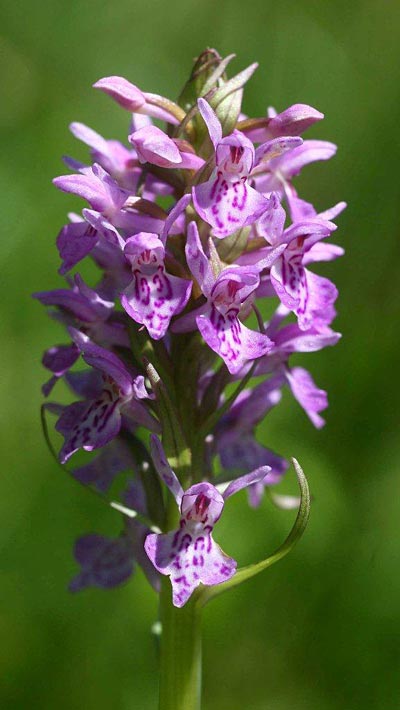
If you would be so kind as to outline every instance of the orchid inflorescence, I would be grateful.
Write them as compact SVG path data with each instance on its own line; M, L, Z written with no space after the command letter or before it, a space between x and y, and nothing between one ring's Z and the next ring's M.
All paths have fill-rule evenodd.
M34 295L68 331L68 342L47 349L42 362L51 375L42 390L47 398L60 378L79 399L68 405L45 402L45 410L57 415L56 430L65 438L58 457L63 466L80 450L97 453L69 470L76 479L105 497L119 483L119 501L111 504L123 514L123 532L114 539L91 533L77 540L74 556L82 569L70 584L73 591L89 586L111 587L126 580L138 563L155 589L159 588L161 575L171 576L174 606L182 607L199 585L212 586L228 582L236 573L236 562L213 541L212 532L230 495L246 487L250 505L258 507L266 489L278 483L290 464L256 439L256 427L279 401L285 384L316 427L324 426L320 412L327 407L327 392L318 389L307 369L289 364L292 353L316 351L336 343L341 336L331 329L337 290L330 281L307 268L316 262L333 260L344 252L341 247L325 242L336 229L333 219L346 207L343 202L321 213L298 196L292 181L306 164L331 158L337 149L331 142L301 139L300 135L324 115L308 105L296 104L278 114L272 107L264 117L252 119L241 113L243 88L257 66L253 65L229 80L225 71L232 56L222 60L214 50L206 50L198 59L177 103L140 89L119 76L106 77L94 84L130 114L128 144L106 139L81 123L72 123L71 133L90 147L91 165L64 158L72 173L53 180L58 189L79 196L89 204L78 214L72 213L56 239L66 286ZM75 270L83 258L89 257L100 275L92 288ZM275 304L267 323L261 313L269 302ZM74 366L80 360L87 366L83 371Z

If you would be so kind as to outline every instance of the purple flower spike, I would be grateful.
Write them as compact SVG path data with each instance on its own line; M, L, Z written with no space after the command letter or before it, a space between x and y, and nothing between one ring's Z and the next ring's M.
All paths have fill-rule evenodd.
M133 554L131 546L127 537L123 536L114 539L95 534L88 534L78 539L75 545L74 552L75 559L81 566L81 571L71 582L69 586L70 591L75 592L91 586L103 588L112 588L126 581L131 575L133 571Z
M192 282L167 273L164 264L165 248L160 238L155 234L143 232L129 238L126 242L124 252L126 257L131 264L133 280L123 293L121 299L122 306L133 319L146 327L151 337L157 340L164 336L169 326L171 318L182 311L190 297Z
M341 336L332 329L337 291L333 283L314 272L313 263L333 261L344 253L342 247L328 242L345 202L323 210L317 209L296 189L295 178L308 163L329 160L337 149L331 142L303 139L301 134L324 116L310 105L294 104L279 114L271 107L263 117L246 116L242 111L243 91L257 64L229 78L227 70L233 55L223 58L210 47L199 56L177 101L143 90L120 76L106 76L93 85L128 113L125 136L102 135L80 121L69 124L72 135L84 144L87 160L63 157L67 173L54 179L57 189L84 200L80 214L70 212L57 238L61 275L66 277L58 288L33 294L47 309L51 319L68 331L42 357L48 380L41 390L46 397L61 377L70 394L69 404L45 401L42 410L55 416L55 429L63 437L59 458L76 480L103 497L112 497L111 507L124 516L122 536L115 540L94 534L83 536L76 544L75 555L81 569L71 584L72 591L90 586L111 587L127 578L138 564L153 587L163 595L171 578L173 603L180 608L188 601L199 604L264 568L266 564L246 567L235 576L236 562L213 541L213 530L229 497L244 488L251 506L258 506L266 492L278 505L281 498L271 487L280 482L289 464L259 436L258 426L281 399L283 388L287 388L315 426L321 428L328 397L300 364L301 354L334 345ZM308 491L301 470L294 459L302 494L296 525L282 549L285 554L304 528L308 512ZM197 462L191 478L176 475L171 468L186 452ZM174 439L174 457L167 460L160 440ZM167 498L176 515L165 517ZM265 298L271 317L263 323ZM146 430L150 437L150 453L143 438ZM153 480L156 468L161 481Z
M162 480L167 484L176 499L181 515L178 529L164 534L149 534L145 542L145 550L154 567L162 574L170 576L173 592L173 604L177 607L182 607L188 600L193 592L201 583L208 586L219 584L234 576L237 565L236 561L225 554L213 539L212 535L213 527L222 514L225 499L239 490L265 477L269 469L265 467L232 482L222 496L212 484L206 482L193 485L183 493L175 475L167 463L159 441L152 437L152 451L155 452L154 463Z
M193 199L196 212L212 227L214 236L221 238L225 237L244 226L252 223L268 208L268 203L265 197L251 187L247 181L253 167L255 155L253 144L240 131L235 131L229 136L222 138L222 129L217 117L207 102L203 99L198 99L198 106L201 114L207 126L215 151L216 168L208 181L193 187Z

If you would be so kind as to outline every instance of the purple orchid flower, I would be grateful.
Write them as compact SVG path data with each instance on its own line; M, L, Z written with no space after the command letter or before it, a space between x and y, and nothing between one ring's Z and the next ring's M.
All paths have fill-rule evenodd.
M248 138L254 142L259 143L264 142L277 137L286 136L299 136L316 122L324 119L324 114L320 112L316 109L306 104L295 104L285 109L282 113L277 113L274 108L269 108L267 117L263 120L257 120L253 126L250 122L248 127L242 130Z
M312 327L322 328L331 323L335 315L334 305L337 295L337 288L327 279L317 275L305 268L304 263L313 262L318 256L319 251L327 260L341 254L340 248L330 245L331 249L317 250L312 255L311 250L318 242L331 234L336 228L335 224L328 221L312 219L293 224L279 235L279 228L283 227L279 209L277 209L273 218L258 222L258 232L271 243L275 250L265 247L242 256L239 260L242 265L250 265L261 270L265 269L267 262L270 267L268 278L281 303L297 315L300 328L305 331Z
M225 501L231 495L265 477L269 471L268 467L263 467L237 479L229 484L222 495L211 483L203 482L192 486L184 492L175 474L169 466L160 442L157 437L151 437L151 451L154 463L161 478L174 496L180 511L179 529L163 534L152 533L146 537L145 550L154 567L162 574L170 577L173 590L173 604L177 607L182 607L188 600L195 589L201 584L209 586L222 583L234 575L237 565L236 561L225 554L213 539L212 532L215 524L221 516Z
M106 299L101 295L102 288L95 290L88 287L79 274L75 274L72 289L58 289L32 294L43 304L49 306L56 306L60 311L51 313L52 316L66 325L84 327L86 332L91 338L108 346L116 346L129 347L129 339L125 324L120 321L119 316L114 310L114 302Z
M152 338L158 340L164 336L168 328L172 317L182 311L188 302L192 288L192 281L167 273L164 262L166 254L165 245L168 234L190 201L190 195L186 195L176 203L165 222L161 236L149 233L140 233L128 238L124 250L125 255L132 267L132 273L133 279L121 296L121 303L128 314L137 322L144 325Z
M78 195L89 202L92 208L110 219L112 219L116 212L121 209L129 196L129 192L121 188L109 174L100 165L95 163L92 167L87 169L82 173L60 176L53 180L54 185L62 191Z
M76 542L74 550L75 559L81 565L81 572L70 582L69 589L74 592L91 586L103 588L112 588L125 582L135 570L135 563L139 564L154 589L158 592L160 576L151 563L144 550L144 542L151 529L137 518L124 516L124 530L118 538L109 538L93 533L82 536ZM114 469L113 476L120 470L132 465L132 455L128 453L128 447L117 439L106 447L103 453L94 459L96 463L91 472L97 472L96 485L100 492L105 492L111 483L109 467ZM139 478L131 478L123 494L122 500L127 509L147 516L145 492ZM84 466L72 473L79 471L83 474ZM90 472L88 464L85 474ZM83 483L94 482L84 479Z
M135 194L141 173L138 163L138 157L135 151L127 148L121 143L115 140L107 140L92 129L82 123L76 122L70 123L70 129L73 135L91 148L91 156L94 163L98 163L106 172L124 188ZM64 161L69 165L69 159Z
M105 236L123 247L124 241L117 229L125 229L133 231L139 229L157 232L161 232L163 228L163 221L146 214L141 214L135 211L135 202L140 198L131 196L130 191L120 186L99 164L95 163L91 168L83 169L80 173L60 176L53 180L53 184L62 191L74 194L86 200L92 209L83 212L84 218Z
M274 340L274 346L270 353L259 360L255 374L258 376L272 373L272 379L277 386L288 385L294 397L303 409L316 428L324 427L325 422L319 413L328 407L327 393L317 387L310 373L302 367L289 368L288 362L290 355L295 352L315 352L325 347L335 345L341 337L340 333L333 332L327 325L320 330L314 327L307 330L302 330L297 323L290 323L281 328L279 326L288 313L288 309L281 305L266 327L266 332ZM262 389L264 383L258 387Z
M90 224L84 220L69 222L60 231L57 238L57 246L62 262L59 272L62 276L69 271L87 255L93 250L98 240L98 234L95 228Z
M302 139L298 137L277 138L267 142L255 149L251 141L240 131L234 130L232 134L223 138L221 125L216 115L208 103L203 99L198 99L199 110L207 126L210 137L214 147L216 167L209 180L193 187L193 200L196 211L213 229L214 236L222 238L247 225L254 223L268 207L268 202L264 196L250 186L248 180L254 168L267 163L277 156L291 151L302 143Z
M204 252L195 222L190 222L188 229L186 252L187 262L203 293L207 297L207 302L178 321L175 327L176 331L192 330L195 322L206 343L219 355L223 358L230 373L234 374L240 370L246 362L260 357L272 348L273 344L266 335L249 329L238 319L244 304L259 286L259 276L256 270L250 267L231 266L223 269L217 277L214 276L211 265Z
M277 156L267 163L260 164L254 172L253 175L254 182L258 190L262 193L269 193L275 190L281 196L285 195L288 201L290 212L292 208L292 200L295 195L294 189L292 185L292 179L300 173L303 167L313 162L328 160L335 155L337 149L336 145L330 142L317 140L307 140L292 150ZM295 221L296 217L295 207L292 217Z
M193 282L167 273L164 265L165 253L165 247L159 236L143 232L128 238L124 251L125 255L132 267L133 280L123 293L121 297L121 304L131 318L145 326L151 337L157 340L164 336L169 326L171 318L182 311L189 299Z
M93 323L105 320L111 315L114 305L112 301L107 301L100 296L98 292L87 286L79 274L75 274L74 283L72 289L56 289L48 291L34 293L33 297L38 299L43 304L49 306L56 306L66 311L79 321L83 323Z
M70 591L77 592L91 586L108 589L117 586L127 580L132 574L134 567L134 556L132 546L128 538L124 535L117 538L109 538L93 533L82 536L76 541L74 549L74 557L81 567L80 573L71 580L69 587Z
M214 235L221 238L226 236L240 228L255 221L265 210L267 205L264 197L248 184L248 178L253 167L255 154L253 145L240 131L235 131L229 136L222 138L222 127L216 115L208 103L203 99L198 99L199 110L207 126L215 152L216 168L208 181L195 186L193 190L193 198L195 209L200 216L212 226Z
M271 283L282 303L296 314L301 330L307 330L311 327L324 327L333 321L335 314L334 303L337 297L337 289L331 281L306 269L303 262L305 254L321 239L330 234L337 227L332 222L310 222L296 223L283 233L282 239L287 245L282 254L276 259L271 267L270 274Z
M251 389L245 390L240 394L228 413L223 416L216 429L214 446L220 458L221 464L226 471L243 472L263 466L267 466L269 471L265 478L249 486L249 501L252 507L257 507L261 501L265 485L273 485L279 483L289 464L286 460L255 440L255 428L264 418L269 411L281 401L281 389L285 379L280 373Z
M136 465L131 449L121 438L117 436L104 447L97 456L93 458L87 463L72 470L72 474L78 481L84 485L94 485L97 490L102 493L106 493L110 488L116 476L121 472L129 469L135 471ZM137 505L134 510L138 510Z
M70 327L70 334L81 352L85 361L102 374L102 387L95 398L84 401L75 402L65 408L57 422L56 429L64 436L65 441L60 453L60 460L63 464L80 448L89 451L102 447L118 435L121 428L122 414L134 420L138 425L142 424L153 430L157 430L157 423L149 413L141 400L148 397L142 376L133 377L119 358L111 352L92 343L87 336Z

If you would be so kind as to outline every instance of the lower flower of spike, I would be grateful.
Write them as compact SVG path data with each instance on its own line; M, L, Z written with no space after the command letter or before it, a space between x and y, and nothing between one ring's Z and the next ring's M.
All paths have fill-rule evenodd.
M235 573L237 565L236 561L225 554L213 539L212 532L215 524L221 516L226 498L242 488L263 479L270 471L270 467L262 467L230 483L222 494L210 483L204 482L193 485L184 492L175 474L170 468L158 438L152 435L151 442L151 451L155 466L161 478L172 491L180 511L179 529L162 534L153 533L148 535L145 542L145 550L154 567L161 573L170 577L173 590L173 604L177 607L182 607L188 600L193 592L201 583L208 586L222 583L232 577Z

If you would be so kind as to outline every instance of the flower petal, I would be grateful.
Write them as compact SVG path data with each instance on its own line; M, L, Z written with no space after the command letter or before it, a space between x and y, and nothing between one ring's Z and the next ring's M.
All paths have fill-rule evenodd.
M210 533L201 532L197 535L183 527L182 529L161 535L153 534L148 535L145 542L145 550L156 569L162 574L170 576L173 590L173 604L180 608L185 604L197 586L201 583L208 585L220 584L228 579L235 573L237 564L235 560L227 556L213 540Z
M69 405L62 413L56 425L56 429L66 438L59 455L61 463L65 463L78 449L82 448L88 452L103 446L113 439L119 433L121 426L121 417L118 404L119 400L104 394L96 400L87 402L79 402Z
M230 373L235 374L245 365L248 360L253 360L260 357L270 351L273 346L272 341L265 335L249 329L241 323L236 316L225 316L213 307L210 314L201 315L197 317L197 324L201 334L209 346L219 355L223 358Z
M240 477L236 479L230 483L222 494L224 499L226 499L230 496L236 493L240 490L249 486L252 484L262 481L271 471L271 468L268 466L263 466L256 469L251 472Z
M255 222L268 207L268 202L266 198L248 185L244 179L228 181L222 172L217 172L207 181L193 187L193 200L196 211L212 228L214 236L221 238L225 237L242 227Z
M156 469L160 477L170 490L179 506L180 506L183 494L183 490L179 481L175 474L169 465L160 441L157 436L151 435L150 440L150 451Z
M213 144L215 149L222 138L222 129L221 124L215 113L208 102L204 98L199 98L197 103L201 115L203 119L206 124L209 134L211 140Z
M197 225L193 220L189 225L187 231L187 241L185 249L186 257L188 265L192 273L199 285L204 295L209 296L211 292L215 279L212 270L210 260L206 257L199 235Z
M300 367L295 367L286 371L286 376L293 395L304 410L316 428L324 427L325 421L318 413L328 407L327 393L323 390L319 389L308 371Z
M152 338L157 340L164 337L169 326L171 318L182 311L189 299L192 286L192 282L166 273L164 266L161 263L153 274L147 274L138 269L134 271L132 281L121 297L121 304L126 311L135 321L144 325Z

